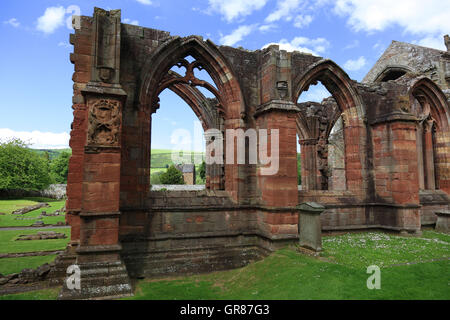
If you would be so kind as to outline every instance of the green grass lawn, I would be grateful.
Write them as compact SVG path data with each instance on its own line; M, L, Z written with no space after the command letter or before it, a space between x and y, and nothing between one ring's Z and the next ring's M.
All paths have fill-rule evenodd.
M316 258L298 252L296 245L279 250L262 260L239 269L198 275L155 280L139 280L136 287L135 296L125 299L148 300L222 299L251 300L268 299L294 300L323 299L329 300L340 299L450 299L450 236L426 230L421 237L403 237L380 232L354 233L337 236L325 236L323 243L324 251ZM369 275L366 268L371 265L378 265L381 270L381 290L369 290L366 285ZM47 290L15 295L3 296L2 299L55 299L57 294Z
M0 258L0 274L6 275L14 273L20 273L24 269L35 269L44 264L50 263L56 259L56 255L50 255L46 256L36 256L13 258Z
M0 253L20 253L27 252L44 251L61 250L65 249L67 244L70 240L70 228L60 228L56 229L47 229L25 230L4 230L0 231ZM63 239L41 240L15 241L16 238L20 235L26 235L35 234L40 231L53 231L66 234L67 238Z
M240 299L270 299L426 299L450 299L450 260L450 236L425 230L423 237L419 238L395 236L377 232L324 237L324 250L319 258L310 257L297 252L295 247L286 248L278 251L265 259L240 269L166 280L142 280L138 282L135 296L127 299ZM381 290L369 290L365 284L370 275L366 273L369 265L378 265L381 269Z
M47 289L38 291L34 291L17 294L6 295L0 296L0 300L56 300L58 296L60 289L61 288L50 288L52 289Z
M0 215L0 227L10 227L31 226L38 218L42 211L46 211L48 213L52 213L64 207L65 203L65 200L58 200L46 198L22 198L24 199L12 200L0 200L0 212L5 213L5 215ZM39 203L40 202L47 202L50 206L50 207L38 209L23 215L12 215L11 213L15 210L32 205ZM59 222L65 222L65 215L64 214L54 217L43 217L42 219L45 224L55 224ZM26 220L16 220L16 218L31 218Z

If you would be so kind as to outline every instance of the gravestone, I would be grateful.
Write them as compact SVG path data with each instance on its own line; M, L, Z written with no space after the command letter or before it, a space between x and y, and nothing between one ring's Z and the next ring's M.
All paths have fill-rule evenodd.
M299 209L299 238L300 246L309 249L316 251L321 251L322 247L321 226L320 215L325 209L325 207L317 203L313 202L305 202L296 207Z
M438 218L437 219L435 229L437 232L450 233L450 211L448 210L442 210L435 212Z

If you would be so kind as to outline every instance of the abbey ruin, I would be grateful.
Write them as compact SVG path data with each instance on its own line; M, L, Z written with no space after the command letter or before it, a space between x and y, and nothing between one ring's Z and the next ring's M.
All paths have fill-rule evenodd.
M298 204L315 201L327 208L321 216L322 230L382 229L411 234L419 234L422 226L435 224L437 210L449 209L450 177L450 53L394 41L361 83L354 81L333 61L300 52L286 52L275 46L253 51L217 45L198 36L178 37L164 31L122 24L120 10L106 11L96 8L93 17L81 16L81 25L69 39L74 48L70 58L75 67L73 92L73 119L70 144L73 154L70 160L67 193L67 220L71 227L71 241L63 259L67 265L76 263L82 269L82 282L87 285L80 290L62 289L61 298L110 297L131 293L130 278L137 278L213 271L240 267L265 256L279 247L298 240ZM166 89L174 91L190 106L201 122L204 129L279 129L279 169L276 175L261 175L262 164L215 164L207 166L206 189L201 191L151 191L150 174L152 116L159 108L159 94ZM332 95L321 103L297 103L300 94L320 81ZM207 70L214 84L196 78L193 72L195 68ZM301 166L302 188L297 183L297 144L301 145ZM215 95L214 99L206 98L197 87L205 87ZM171 72L172 66L185 66L186 75ZM450 41L447 35L445 41L449 50Z

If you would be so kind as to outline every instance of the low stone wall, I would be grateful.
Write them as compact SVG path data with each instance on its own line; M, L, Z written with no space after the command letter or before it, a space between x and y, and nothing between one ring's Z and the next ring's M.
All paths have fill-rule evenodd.
M164 190L171 191L197 191L206 190L205 185L152 185L151 190L154 191L160 191Z
M230 269L244 266L253 261L258 260L270 253L273 248L272 240L266 237L261 231L262 216L257 208L237 206L225 191L150 191L147 200L148 210L121 209L120 228L120 240L122 247L122 257L131 277L157 277L175 274L186 274L207 272Z
M445 192L438 190L425 190L419 192L421 207L420 211L421 217L421 222L422 226L433 225L436 223L437 217L435 213L436 211L450 209L450 198Z
M326 210L322 213L321 218L322 230L326 231L337 230L376 229L386 229L399 231L418 232L420 229L417 218L420 213L420 206L416 205L400 205L385 203L368 203L361 200L355 195L348 191L317 191L303 191L299 192L299 203L308 202L316 202L326 207Z
M45 197L60 200L66 198L66 184L52 184L47 189L40 191L29 190L29 191L18 189L0 189L0 199L22 198L23 197Z

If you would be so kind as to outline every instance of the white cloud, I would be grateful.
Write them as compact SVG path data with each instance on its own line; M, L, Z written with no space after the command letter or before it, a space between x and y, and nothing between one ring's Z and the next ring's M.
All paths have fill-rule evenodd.
M138 26L139 25L139 21L137 20L133 20L126 18L124 20L123 18L123 23L128 24L134 25Z
M261 25L258 29L261 33L267 32L273 29L277 28L278 27L274 24L264 24L266 25Z
M22 131L14 131L10 129L4 128L0 128L0 140L6 140L12 138L18 138L30 144L30 148L41 149L57 149L68 148L69 146L70 135L66 132L58 133L45 132L35 131L30 132Z
M365 66L367 62L365 58L362 56L356 60L349 60L344 64L344 68L347 70L352 71L357 71L364 67Z
M244 37L249 35L256 27L256 25L243 25L232 31L232 33L228 35L222 36L220 40L221 44L229 46L232 46L242 40Z
M230 22L241 17L244 17L251 14L252 12L260 9L264 7L268 0L244 0L246 1L238 0L208 0L209 6L206 12L217 12L223 15L226 20Z
M272 12L266 17L265 21L270 23L271 22L279 21L279 20L283 19L287 21L288 21L292 20L293 16L292 15L297 11L304 8L306 3L305 1L301 0L278 0L276 10Z
M50 7L46 9L44 15L38 18L37 23L37 29L45 33L50 34L54 32L58 28L64 25L64 19L66 11L61 5L60 7Z
M330 46L329 41L323 38L310 39L305 37L296 37L290 42L285 39L280 40L278 43L270 43L263 46L263 49L271 45L279 45L280 50L284 50L292 52L293 51L298 51L303 52L310 53L317 56L321 53L324 53Z
M152 3L152 1L148 0L135 0L138 2L145 5L151 5Z
M376 31L382 31L393 25L398 25L404 29L404 31L414 34L427 34L444 33L450 31L450 1L434 0L429 0L425 1L421 0L367 0L363 1L357 0L337 0L334 9L337 14L344 16L348 16L348 23L354 30L371 32Z
M439 36L435 37L433 36L429 36L417 41L413 41L412 43L422 46L436 49L444 51L447 51L444 40L443 36Z
M313 21L313 17L310 15L298 15L294 20L294 26L298 28L303 28L309 26L312 21Z
M71 46L69 43L65 42L59 42L58 45L58 47L70 48Z
M16 28L20 26L20 22L15 18L12 18L8 20L3 22L4 24L8 24Z

